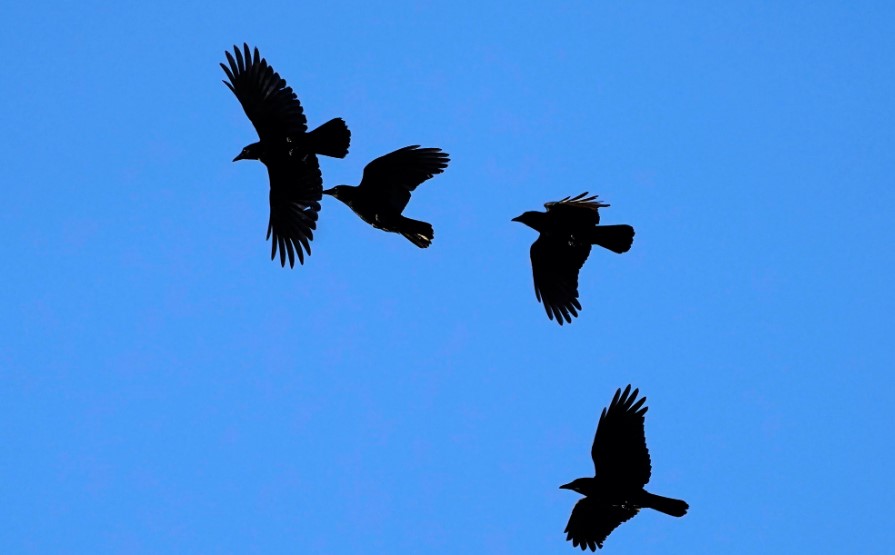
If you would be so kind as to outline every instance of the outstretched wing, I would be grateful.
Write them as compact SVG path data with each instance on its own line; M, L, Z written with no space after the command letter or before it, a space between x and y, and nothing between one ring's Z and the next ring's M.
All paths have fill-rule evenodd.
M585 192L574 197L567 197L559 201L545 203L544 205L551 217L566 221L574 221L581 224L590 224L595 225L599 224L600 218L598 208L609 207L610 205L596 200L598 195L594 195L587 197L588 193Z
M611 532L621 524L630 519L638 513L638 509L630 506L605 505L592 497L586 497L576 502L565 530L567 534L567 540L572 542L573 547L580 547L584 551L588 548L593 551L603 547L603 543Z
M571 323L573 317L577 317L581 306L578 300L578 279L579 273L591 250L591 245L564 241L556 236L549 236L542 233L532 245L530 252L536 297L543 305L549 318L560 324Z
M279 250L281 265L285 267L285 261L288 254L290 267L294 267L296 253L301 264L304 260L304 252L310 255L310 245L318 216L322 194L322 177L316 155L309 154L304 161L291 157L285 157L267 165L270 179L270 215L267 238L272 239L271 260Z
M592 455L597 476L621 486L641 488L649 481L651 473L651 462L645 439L644 428L645 414L648 409L644 404L647 398L636 399L640 391L628 385L624 391L617 390L609 407L602 412L592 448Z
M244 42L244 52L240 52L239 46L234 46L234 56L229 51L225 52L229 65L220 64L230 81L223 81L236 96L262 141L274 141L303 133L307 130L307 122L301 105L295 93L278 74L270 67L265 59L261 58L257 48L252 52Z
M422 183L435 175L443 172L450 160L447 153L438 148L421 148L417 144L400 149L375 159L365 167L362 180L359 185L359 192L368 198L375 199L398 213L402 212L411 198L411 193Z

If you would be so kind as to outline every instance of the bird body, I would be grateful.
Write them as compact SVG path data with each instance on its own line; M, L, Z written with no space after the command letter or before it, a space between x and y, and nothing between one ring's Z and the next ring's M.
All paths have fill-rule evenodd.
M350 133L342 118L334 118L308 133L300 132L290 132L290 134L259 141L246 146L237 156L234 161L249 159L259 160L266 165L277 162L285 158L297 158L303 160L309 155L314 154L326 155L331 157L344 158L347 154L347 150Z
M411 193L423 182L444 171L449 161L448 155L437 148L421 148L417 145L412 145L377 158L365 167L363 177L358 186L339 185L322 192L343 202L364 221L378 229L401 234L421 249L428 247L435 236L431 224L405 217L402 213L411 198Z
M602 412L591 451L596 476L577 479L560 487L586 496L575 505L565 530L569 542L583 550L601 548L605 540L614 529L637 514L641 508L650 508L675 517L684 516L689 508L686 502L653 494L644 489L651 476L651 459L645 443L644 425L646 409L644 396L637 401L639 390L628 387L617 390L609 407Z
M234 46L234 53L226 52L228 65L220 64L228 78L224 83L236 96L256 130L260 140L243 148L233 161L250 159L260 161L267 167L270 180L270 215L267 237L272 239L271 259L279 250L281 265L285 266L286 257L293 268L296 255L302 264L305 252L309 254L323 190L317 154L339 157L346 156L350 140L350 132L342 119L335 118L308 133L303 109L295 93L259 53L258 49L251 50L245 43L242 50Z
M582 308L578 298L578 279L580 270L590 254L592 245L598 245L620 254L628 251L633 243L634 229L628 225L612 225L600 226L599 208L604 208L610 205L596 201L596 196L587 197L587 192L574 197L567 197L559 201L545 203L546 212L528 211L513 219L539 232L539 236L530 249L536 298L543 303L549 319L556 320L559 325L570 323Z
M638 510L642 508L650 508L672 516L679 517L686 515L688 505L682 501L653 494L643 488L633 489L626 484L620 484L614 480L598 478L580 478L561 487L561 489L569 489L590 498L594 498L594 502L610 507L619 506Z
M389 232L400 233L421 248L428 247L434 237L434 230L430 224L408 218L394 211L391 207L380 198L375 195L366 194L359 187L337 186L346 188L336 193L328 193L342 201L357 215L365 222L377 229Z

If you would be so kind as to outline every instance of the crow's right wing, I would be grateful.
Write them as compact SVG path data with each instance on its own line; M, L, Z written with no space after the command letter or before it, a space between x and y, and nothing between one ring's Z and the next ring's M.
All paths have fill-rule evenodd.
M310 256L310 245L318 216L322 194L322 178L317 157L312 154L306 157L305 161L290 157L280 159L267 165L270 179L270 215L267 238L272 239L271 260L279 249L281 264L284 267L287 254L292 268L296 253L301 264L304 260L304 250Z
M547 237L542 234L532 245L530 252L536 297L543 304L549 319L554 320L561 325L571 322L581 308L578 298L578 275L591 250L591 245L567 242Z
M573 547L581 547L583 552L588 548L593 551L603 547L603 543L611 532L621 524L630 519L638 513L638 509L630 506L616 506L603 504L592 498L587 497L578 501L573 510L565 530L567 534L567 541L572 541Z

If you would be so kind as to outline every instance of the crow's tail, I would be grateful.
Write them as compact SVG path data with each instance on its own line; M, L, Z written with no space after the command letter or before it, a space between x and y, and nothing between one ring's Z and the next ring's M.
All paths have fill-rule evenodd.
M633 227L629 225L606 225L593 228L590 238L590 242L605 248L619 254L627 252L631 248L635 233Z
M405 237L417 246L421 248L427 248L431 243L434 238L434 230L432 226L425 222L419 221L404 217L401 217L399 224L399 232Z
M682 517L687 513L689 506L685 501L665 497L657 495L644 491L641 500L641 507L650 508L675 517Z
M319 154L339 158L343 158L347 155L350 142L350 132L345 123L341 118L334 118L309 133L307 139L310 151Z

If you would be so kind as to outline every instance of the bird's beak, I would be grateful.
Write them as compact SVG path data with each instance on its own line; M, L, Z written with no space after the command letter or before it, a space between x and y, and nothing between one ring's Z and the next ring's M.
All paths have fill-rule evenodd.
M572 490L572 483L568 483L563 485L562 485L558 488L561 489L567 489Z
M240 152L233 160L233 162L234 162L245 159L244 152Z
M335 196L333 193L333 192L335 188L332 188L322 191L322 194L330 195Z
M520 223L522 222L521 218L523 217L521 215L512 219L511 221L520 222Z

